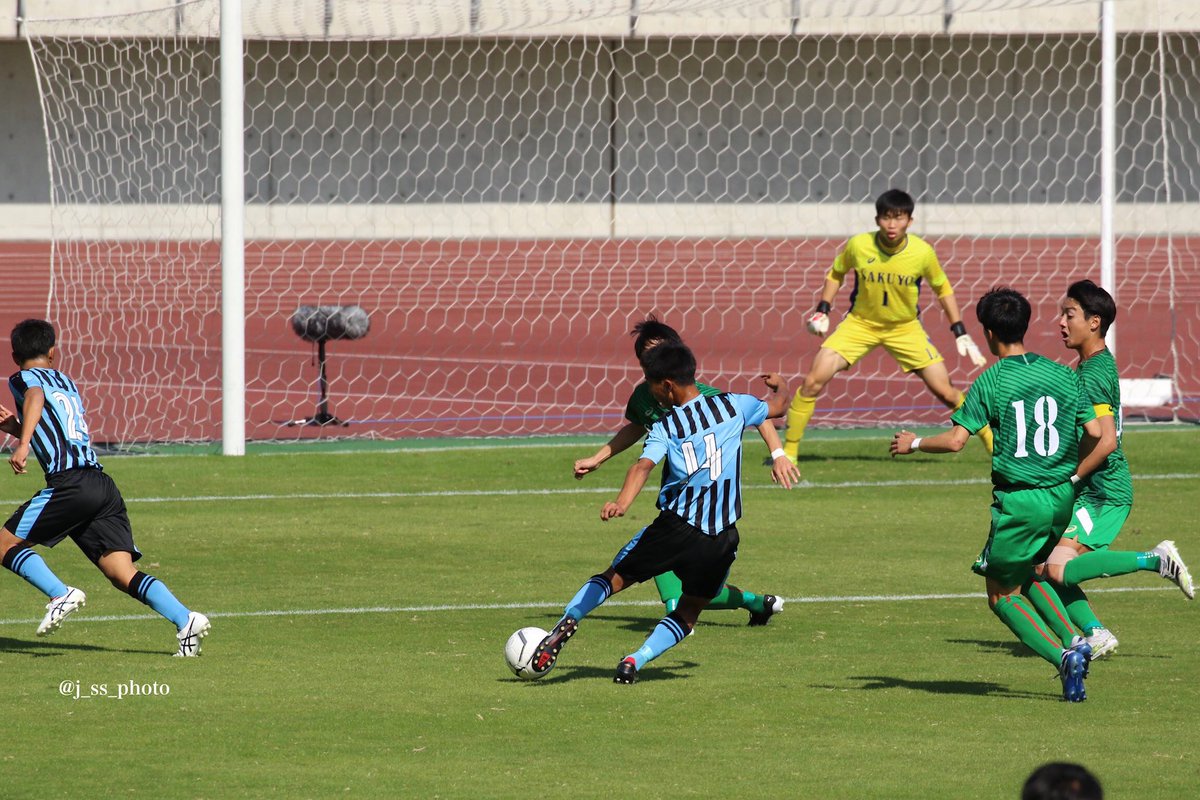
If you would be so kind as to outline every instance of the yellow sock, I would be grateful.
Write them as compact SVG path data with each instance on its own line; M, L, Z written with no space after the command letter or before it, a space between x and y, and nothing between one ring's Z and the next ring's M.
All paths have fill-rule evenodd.
M976 433L976 435L984 445L989 454L993 454L993 433L991 430L990 426L985 426Z
M993 454L993 433L989 426L985 426L975 434L983 444L989 454ZM962 407L965 401L965 393L960 393L959 400L954 409L955 411Z
M799 444L804 434L805 430L815 411L816 398L805 397L797 390L787 414L787 425L785 433L784 450L786 455L794 461L798 459Z

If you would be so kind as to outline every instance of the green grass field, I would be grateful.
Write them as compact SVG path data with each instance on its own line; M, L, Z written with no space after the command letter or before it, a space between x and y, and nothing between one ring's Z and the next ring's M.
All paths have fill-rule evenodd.
M48 640L33 636L44 600L11 572L0 575L0 666L6 679L0 707L7 738L0 795L6 798L179 797L578 797L1015 798L1030 769L1048 760L1078 760L1099 774L1109 799L1196 797L1200 775L1200 608L1156 576L1145 573L1092 584L1094 605L1122 642L1114 658L1094 664L1084 704L1064 704L1053 668L1023 649L985 606L981 581L968 570L987 533L989 492L986 459L976 442L962 455L888 459L884 434L813 437L803 464L806 484L789 492L770 486L762 443L748 439L741 553L730 580L745 588L784 595L788 607L765 628L746 628L744 611L708 612L692 637L644 669L637 686L615 686L610 679L619 658L637 647L662 613L652 586L635 586L589 616L549 677L527 684L509 675L501 653L506 636L522 625L552 626L563 604L655 511L648 491L624 519L601 524L598 509L616 492L629 459L621 457L582 483L570 479L570 464L601 440L387 451L335 445L298 452L269 447L239 460L210 456L111 457L106 464L127 497L144 568L164 580L184 602L211 615L214 627L200 659L173 659L173 628L103 580L70 542L43 554L64 580L89 592L89 603ZM1118 544L1138 550L1172 537L1200 571L1200 447L1196 428L1131 428L1125 435L1138 501ZM11 508L38 489L40 478L11 478L0 484L0 499ZM156 695L116 697L132 686L159 685Z

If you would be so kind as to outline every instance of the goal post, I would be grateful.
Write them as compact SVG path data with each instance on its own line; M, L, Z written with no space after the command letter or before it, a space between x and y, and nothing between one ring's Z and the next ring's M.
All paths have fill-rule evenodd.
M221 422L222 450L224 455L244 455L246 443L245 321L244 148L244 87L242 9L241 0L220 0L220 53L221 133L220 137L221 173L221 312L222 329Z
M239 65L223 57L222 0L108 0L102 3L26 0L21 28L36 66L49 158L53 317L63 330L65 365L88 391L99 438L110 442L216 441L232 453L247 439L604 433L620 426L625 396L639 377L627 332L649 312L677 327L696 351L705 382L751 392L759 370L781 371L796 384L820 343L802 329L833 256L847 236L873 228L872 198L896 185L917 198L915 232L935 245L972 329L974 299L995 284L1011 284L1029 295L1036 309L1031 346L1067 361L1052 321L1065 286L1081 276L1105 282L1118 298L1122 376L1171 383L1146 413L1178 420L1200 411L1200 269L1200 123L1191 100L1200 88L1200 15L1185 0L591 0L548 4L529 0L311 0L245 4ZM818 406L813 427L938 424L946 412L919 384L878 351L836 380ZM294 334L289 320L301 306L359 306L371 316L367 335L317 348ZM973 378L932 298L925 297L923 321L961 388ZM308 425L319 387L339 424ZM835 322L848 307L848 286L835 302ZM243 101L230 100L230 81L241 82Z

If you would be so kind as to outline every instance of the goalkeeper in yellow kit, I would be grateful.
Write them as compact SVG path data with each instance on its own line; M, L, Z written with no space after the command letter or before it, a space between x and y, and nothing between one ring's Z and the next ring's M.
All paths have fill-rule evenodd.
M855 274L850 312L821 346L788 411L784 450L791 462L797 463L800 442L815 409L816 401L834 375L849 368L876 347L883 346L906 373L916 373L938 400L953 411L963 404L963 393L951 384L943 358L929 339L918 318L918 299L922 284L931 287L950 324L960 356L969 357L976 368L987 362L965 328L951 286L931 246L908 231L916 204L911 196L902 190L892 189L881 194L875 202L878 231L856 235L849 240L828 272L817 308L807 321L807 329L814 335L826 336L832 304L848 273ZM991 452L991 430L985 427L977 434Z

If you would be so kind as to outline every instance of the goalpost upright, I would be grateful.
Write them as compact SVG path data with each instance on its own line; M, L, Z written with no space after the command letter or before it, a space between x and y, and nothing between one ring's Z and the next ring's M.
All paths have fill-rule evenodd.
M221 190L222 380L222 451L224 455L244 455L246 434L245 413L245 312L244 157L243 120L244 90L241 0L220 0L220 62L221 132L220 136Z

